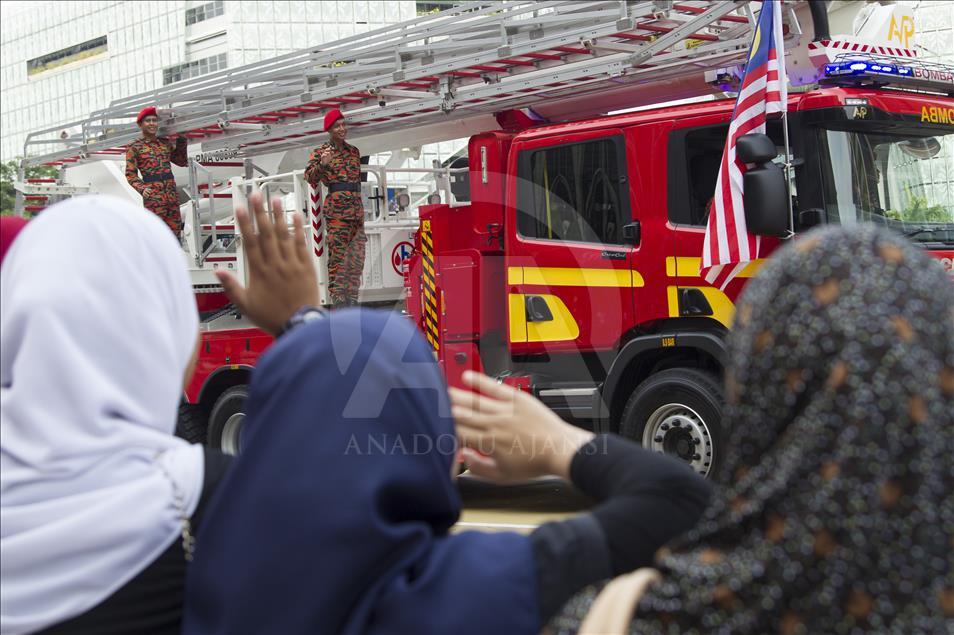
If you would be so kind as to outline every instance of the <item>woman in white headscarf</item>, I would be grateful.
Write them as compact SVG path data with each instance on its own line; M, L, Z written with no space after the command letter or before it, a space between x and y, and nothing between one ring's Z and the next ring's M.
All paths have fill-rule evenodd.
M48 208L20 234L0 273L0 502L0 631L2 635L28 633L179 633L185 568L202 507L227 466L227 458L173 436L179 399L194 368L198 329L197 311L182 250L163 223L149 212L114 198L94 196L74 199ZM305 293L313 279L300 280L314 269L310 266L292 283L271 282L271 294L285 294L286 302L273 302L272 314L258 316L264 328L285 323L291 313L284 307L306 305L317 292ZM252 197L256 213L264 220L260 198ZM234 280L225 276L222 283L234 288Z

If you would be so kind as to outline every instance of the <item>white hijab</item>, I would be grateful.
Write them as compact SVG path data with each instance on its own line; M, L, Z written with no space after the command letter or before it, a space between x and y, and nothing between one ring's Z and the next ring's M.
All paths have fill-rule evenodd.
M174 496L173 479L188 515L195 509L201 491L204 466L203 450L173 436L184 375L198 334L197 312L182 252L168 228L151 213L115 198L91 195L54 205L30 222L11 247L0 272L0 538L0 634L29 633L78 615L100 603L141 571L180 536L181 524Z

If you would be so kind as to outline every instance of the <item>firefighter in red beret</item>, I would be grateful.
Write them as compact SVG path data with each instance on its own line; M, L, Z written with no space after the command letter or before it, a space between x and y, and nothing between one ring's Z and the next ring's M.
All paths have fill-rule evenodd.
M307 182L317 190L320 181L329 189L324 202L324 214L329 255L328 261L329 287L332 302L336 306L352 306L356 304L362 279L367 237L364 230L364 210L361 197L360 178L360 154L357 148L345 142L347 127L343 114L337 109L331 109L324 118L324 128L330 135L330 141L321 145L312 152L304 174Z
M125 175L128 182L142 197L144 207L159 216L177 236L181 238L183 223L180 212L179 200L175 181L172 174L170 162L180 166L187 166L187 139L180 135L173 144L169 139L157 137L159 121L155 107L148 107L141 110L136 120L143 134L142 138L138 139L127 146L126 155Z

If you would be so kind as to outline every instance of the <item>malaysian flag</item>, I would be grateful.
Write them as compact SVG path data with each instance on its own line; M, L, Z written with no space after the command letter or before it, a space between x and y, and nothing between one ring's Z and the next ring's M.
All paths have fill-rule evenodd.
M765 133L766 114L785 111L787 104L787 83L785 71L781 11L781 2L777 0L764 0L762 5L750 54L730 125L726 144L721 161L713 202L709 214L700 273L708 283L723 289L749 262L759 257L760 239L748 233L744 214L743 195L743 175L748 167L736 159L736 142L740 136L750 133Z

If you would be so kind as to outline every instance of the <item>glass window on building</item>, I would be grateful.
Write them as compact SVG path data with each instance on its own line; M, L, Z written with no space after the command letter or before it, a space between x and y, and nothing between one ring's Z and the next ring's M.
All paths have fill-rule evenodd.
M176 65L163 69L163 84L165 85L189 79L227 68L227 53L220 54Z
M216 1L200 5L187 10L185 16L185 22L186 26L198 23L224 14L224 2L221 0Z
M107 51L107 36L100 37L35 58L27 61L27 68L28 76L33 76L67 64L99 55Z

